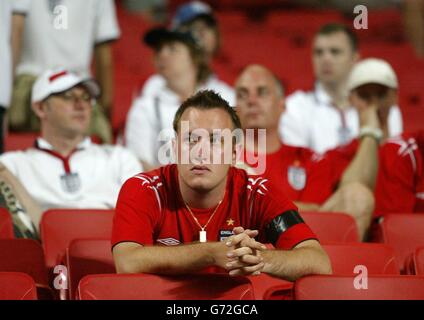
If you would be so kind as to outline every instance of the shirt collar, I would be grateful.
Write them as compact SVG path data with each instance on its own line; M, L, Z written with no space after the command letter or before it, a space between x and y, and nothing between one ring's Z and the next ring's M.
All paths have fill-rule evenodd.
M44 139L40 137L39 136L36 140L36 145L41 149L52 150L53 152L53 147L49 142ZM79 150L85 149L91 146L92 142L90 137L85 137L84 140L77 145L76 149Z
M332 105L331 98L328 94L324 89L321 83L317 81L315 85L314 95L319 105L323 104L324 105Z

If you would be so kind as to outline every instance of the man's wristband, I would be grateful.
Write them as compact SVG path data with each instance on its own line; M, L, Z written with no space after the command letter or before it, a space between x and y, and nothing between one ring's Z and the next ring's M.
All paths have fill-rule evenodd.
M361 139L366 136L368 136L374 138L379 144L383 137L383 133L381 129L377 128L365 127L360 128L359 137Z

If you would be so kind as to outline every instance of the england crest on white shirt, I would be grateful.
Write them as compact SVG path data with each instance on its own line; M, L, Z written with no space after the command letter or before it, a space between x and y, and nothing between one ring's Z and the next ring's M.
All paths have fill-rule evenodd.
M287 174L288 176L288 181L289 183L293 188L294 189L298 191L303 190L306 184L306 172L305 168L297 166L289 166Z
M74 193L80 190L81 186L81 182L78 173L66 173L60 177L61 181L62 189L66 192L70 193Z

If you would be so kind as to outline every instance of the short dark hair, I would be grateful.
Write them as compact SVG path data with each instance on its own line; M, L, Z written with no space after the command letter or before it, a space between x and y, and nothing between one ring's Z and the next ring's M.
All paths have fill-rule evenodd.
M181 118L184 112L189 108L194 108L204 110L217 109L221 109L228 113L231 118L235 130L241 128L240 120L235 111L229 104L225 99L224 99L217 93L212 90L203 90L200 91L183 102L177 111L174 117L173 123L173 127L176 133Z
M351 45L351 47L353 51L357 51L358 49L358 39L355 33L347 26L343 24L337 23L329 23L320 27L320 28L316 35L328 35L339 32L342 32L346 34L348 38Z

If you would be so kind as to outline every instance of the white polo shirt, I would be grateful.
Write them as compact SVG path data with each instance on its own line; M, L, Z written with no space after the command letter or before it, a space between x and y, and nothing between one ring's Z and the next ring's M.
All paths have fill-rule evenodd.
M30 4L29 0L0 0L0 64L2 72L0 83L0 106L5 107L10 107L10 102L12 87L12 67L11 36L12 14L21 14L26 15Z
M161 150L165 151L170 150L171 144L170 142L174 136L174 132L172 126L174 116L181 103L179 97L172 91L167 86L165 79L159 75L154 75L148 79L139 97L134 100L127 116L125 135L126 146L136 154L139 159L154 166L164 165L172 162L171 154L165 155L166 161L159 162L158 153ZM215 76L211 76L197 91L208 89L213 90L221 95L233 107L236 99L234 91L230 86L216 78Z
M51 208L88 208L105 209L114 208L122 184L130 177L142 171L141 164L131 152L120 146L102 145L96 145L87 137L67 159L60 158L51 154L52 147L45 139L37 138L36 147L30 148L24 151L8 152L1 155L0 160L19 180L38 204L45 210Z
M40 75L44 70L59 67L78 72L84 75L88 75L92 58L93 49L96 44L111 40L117 39L120 34L116 16L114 0L32 0L29 12L26 19L22 47L21 61L17 68L17 74L27 74Z
M359 135L359 118L357 110L353 107L342 110L332 105L330 96L324 90L321 85L317 83L314 91L305 92L303 91L297 91L287 97L286 104L286 110L281 117L279 129L282 140L285 144L310 148L316 152L321 153L338 146L346 144ZM389 134L391 137L401 134L403 130L403 125L401 113L398 106L392 106L389 115Z

